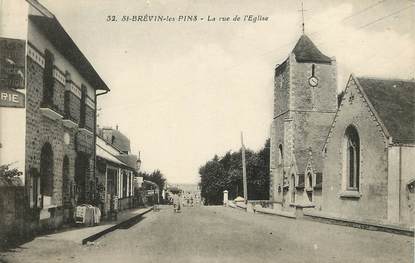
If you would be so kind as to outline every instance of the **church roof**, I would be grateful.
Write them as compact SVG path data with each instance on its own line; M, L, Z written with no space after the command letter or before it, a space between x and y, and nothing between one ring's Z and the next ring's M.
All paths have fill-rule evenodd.
M311 40L309 37L304 34L303 34L298 41L294 48L292 52L295 56L297 62L304 62L325 63L331 63L331 58L323 54L315 45Z
M393 143L415 143L415 81L409 80L399 80L361 77L357 77L358 82L368 98L392 138Z

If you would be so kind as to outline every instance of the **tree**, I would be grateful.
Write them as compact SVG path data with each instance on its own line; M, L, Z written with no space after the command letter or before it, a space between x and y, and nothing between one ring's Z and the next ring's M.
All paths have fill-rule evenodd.
M155 183L159 188L159 193L161 197L161 192L164 188L166 181L166 179L160 170L156 169L158 170L154 170L152 173L144 172L145 171L139 172L139 176L144 178L142 179L144 180L151 181Z
M219 204L221 201L221 197L220 193L224 190L224 187L226 183L223 179L224 171L223 166L218 159L216 155L211 161L209 161L203 166L199 169L199 173L201 176L201 187L202 185L201 193L202 197L204 197L207 204Z
M0 177L4 178L8 180L10 180L17 177L21 176L23 173L17 169L16 168L12 169L10 169L10 164L6 164L8 165L1 165L0 168Z
M220 157L216 155L209 161L199 169L201 193L207 204L222 204L223 190L228 190L228 194L230 199L236 198L238 196L243 196L242 161L242 156L241 151L235 152L228 151L224 156ZM254 152L248 149L246 151L247 176L248 194L248 198L252 200L265 199L269 199L269 147L270 143L269 138L262 149L258 152Z

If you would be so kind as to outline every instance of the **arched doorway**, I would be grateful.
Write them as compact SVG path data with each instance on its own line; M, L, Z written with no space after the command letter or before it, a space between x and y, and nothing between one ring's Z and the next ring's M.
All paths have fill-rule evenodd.
M45 143L42 148L41 150L40 167L40 182L41 180L40 191L41 195L44 197L46 196L51 198L53 193L53 179L54 177L53 172L54 164L53 157L53 153L51 145L49 143ZM42 199L42 206L44 205L43 203L45 199L43 197Z

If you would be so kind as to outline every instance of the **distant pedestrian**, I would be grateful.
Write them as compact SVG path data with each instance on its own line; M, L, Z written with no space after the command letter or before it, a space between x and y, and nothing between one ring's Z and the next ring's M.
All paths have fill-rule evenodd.
M175 194L173 197L173 202L174 212L180 212L181 206L180 202L180 198L179 194Z

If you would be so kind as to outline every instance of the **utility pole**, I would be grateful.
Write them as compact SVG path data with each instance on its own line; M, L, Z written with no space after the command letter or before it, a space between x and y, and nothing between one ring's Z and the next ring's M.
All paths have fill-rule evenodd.
M246 205L247 203L248 198L247 189L247 184L246 171L245 154L245 149L243 141L243 134L241 131L241 144L242 146L241 150L242 154L242 160L243 178L243 183L244 197L244 201Z

